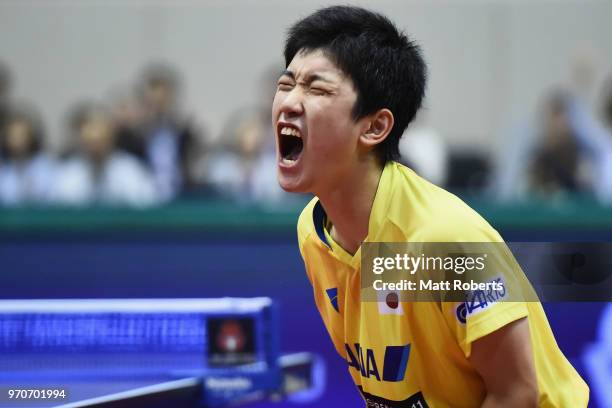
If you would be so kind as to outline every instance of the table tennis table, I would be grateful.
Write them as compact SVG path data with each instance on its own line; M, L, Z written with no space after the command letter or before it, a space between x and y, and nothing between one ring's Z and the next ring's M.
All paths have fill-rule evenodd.
M212 299L24 300L0 301L0 408L51 407L75 408L80 407L177 407L222 407L244 405L257 401L277 401L287 398L303 399L320 392L324 375L322 362L315 356L306 352L281 355L279 346L277 305L269 298L240 299Z

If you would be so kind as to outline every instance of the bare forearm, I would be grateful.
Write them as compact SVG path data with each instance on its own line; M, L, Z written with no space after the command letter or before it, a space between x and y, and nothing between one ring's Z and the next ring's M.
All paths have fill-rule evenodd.
M512 407L537 407L539 397L536 372L531 347L528 320L524 318L513 322L474 342L470 361L479 373L483 381L487 395L481 406L485 408Z

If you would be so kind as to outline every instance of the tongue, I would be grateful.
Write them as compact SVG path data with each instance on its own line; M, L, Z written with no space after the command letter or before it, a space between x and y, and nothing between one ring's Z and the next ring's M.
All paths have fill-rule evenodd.
M298 138L291 138L293 139L290 148L289 153L284 157L287 159L292 161L296 161L299 157L302 151L303 145L300 139Z

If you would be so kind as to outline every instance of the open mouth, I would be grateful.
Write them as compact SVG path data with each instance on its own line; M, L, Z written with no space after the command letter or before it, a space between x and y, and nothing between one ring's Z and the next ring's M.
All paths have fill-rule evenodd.
M281 126L279 133L279 150L281 158L284 162L292 163L298 161L303 149L303 140L300 131L296 128L288 126Z

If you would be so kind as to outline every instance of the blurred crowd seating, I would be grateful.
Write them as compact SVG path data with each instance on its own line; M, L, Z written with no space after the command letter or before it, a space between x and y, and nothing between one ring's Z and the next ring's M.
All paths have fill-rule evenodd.
M13 101L10 87L16 79L9 66L0 61L0 207L111 205L141 208L165 204L184 197L221 198L250 203L284 203L293 198L277 186L274 141L270 117L270 105L280 71L273 69L263 75L261 81L260 104L238 108L227 120L220 135L209 135L188 115L181 102L182 76L174 67L162 64L146 65L136 82L115 92L108 100L77 101L66 112L64 146L58 153L48 150L45 126L35 104ZM497 158L467 149L451 150L423 110L407 131L400 144L403 162L434 183L470 197L487 197L508 202L531 200L557 201L569 196L587 196L607 205L612 203L612 85L601 90L600 107L591 106L578 90L567 87L555 89L543 97L541 107L532 118L509 130L504 137L507 146Z

